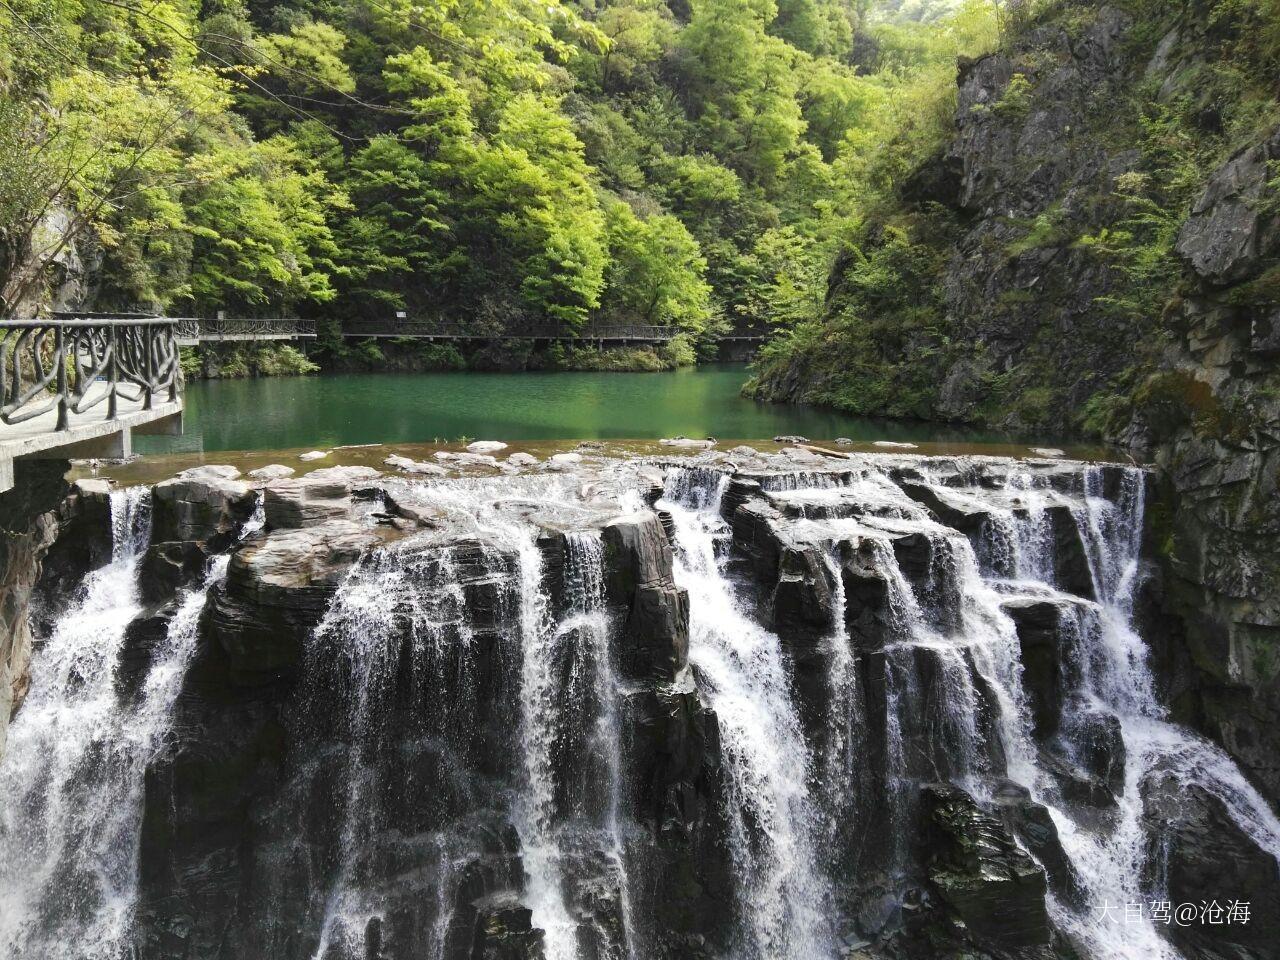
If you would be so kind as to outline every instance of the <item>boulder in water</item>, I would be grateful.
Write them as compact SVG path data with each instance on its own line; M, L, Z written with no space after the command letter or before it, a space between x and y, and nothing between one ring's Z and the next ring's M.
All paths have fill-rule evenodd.
M489 454L466 452L455 454L451 461L462 467L498 467L498 460L493 456Z
M582 455L575 453L567 452L552 455L546 462L546 468L555 471L563 471L570 470L582 462Z
M254 480L269 481L281 479L292 476L296 472L293 467L277 464L272 464L249 471L248 476Z
M419 461L415 461L410 458L398 455L390 455L383 461L386 465L408 474L432 476L447 476L447 470L435 464Z
M305 462L314 461L328 456L329 455L327 451L323 451L313 450L299 455L299 459Z
M467 445L467 450L472 453L479 454L491 454L499 452L509 447L505 442L488 440L475 441Z
M517 467L528 467L537 465L538 459L532 455L524 452L517 451L511 454L506 458L506 462L512 466Z

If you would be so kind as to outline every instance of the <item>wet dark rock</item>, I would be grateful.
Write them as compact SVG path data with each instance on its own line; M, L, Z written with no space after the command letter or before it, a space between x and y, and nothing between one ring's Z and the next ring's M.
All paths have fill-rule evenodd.
M1275 955L1275 944L1280 941L1280 863L1251 840L1224 803L1200 786L1190 784L1174 772L1156 770L1140 784L1143 804L1142 820L1150 832L1145 873L1149 887L1161 891L1174 906L1188 902L1201 909L1212 902L1225 910L1233 903L1247 904L1247 922L1225 923L1225 914L1212 914L1219 922L1202 922L1198 912L1196 922L1184 926L1170 924L1167 932L1177 947L1187 955L1238 960L1265 960Z
M610 856L602 851L594 850L571 858L566 865L567 887L566 894L567 906L577 921L576 938L579 955L583 960L627 960L628 954L623 903L625 895L620 884L618 872Z
M928 581L933 562L933 546L929 537L921 533L911 533L891 538L891 545L900 570L905 578L921 592Z
M240 473L232 467L206 466L191 469L154 486L152 490L152 541L157 544L178 541L199 541L207 543L211 551L217 552L232 542L240 526L251 517L257 502L257 495L248 484L234 478Z
M889 586L885 573L876 567L873 555L863 542L859 542L853 550L848 551L840 570L845 597L845 625L855 649L864 652L876 650L891 638L892 624L889 603Z
M1046 905L1047 881L1045 871L1022 850L1001 821L980 809L971 796L958 788L944 785L930 785L921 789L926 823L925 859L931 884L945 902L958 916L976 939L1009 948L1050 943L1051 929Z
M109 482L102 479L84 479L75 482L67 495L56 509L56 538L45 554L36 591L36 613L46 630L89 572L110 563L112 553L112 529Z
M730 518L734 550L744 559L753 572L752 577L761 582L769 582L775 578L786 542L777 529L783 519L776 509L763 501L752 500L737 508Z
M1063 698L1076 679L1071 665L1073 653L1070 636L1063 630L1073 612L1062 600L1034 597L1010 597L1000 605L1014 622L1019 643L1023 668L1023 687L1028 697L1036 737L1043 741L1056 732L1062 719Z
M1049 810L1042 804L1035 802L1026 788L1011 781L1003 781L995 791L995 810L1009 831L1044 868L1053 891L1079 907L1083 902L1084 893L1077 875L1063 846Z
M738 475L734 475L730 480L721 500L722 515L731 519L738 508L752 499L758 499L762 494L760 483L757 479Z
M303 644L324 613L342 577L364 552L387 539L386 528L368 529L350 520L340 519L299 530L283 529L249 543L232 555L225 584L213 590L202 621L200 654L190 674L200 680L247 688L292 678L300 667Z
M1095 591L1087 554L1075 517L1070 507L1065 505L1054 505L1046 510L1052 530L1054 574L1058 586L1065 591L1087 599L1095 599Z
M30 610L46 553L61 534L57 510L68 490L63 478L68 466L66 461L18 461L14 464L14 487L0 495L0 758L4 752L10 718L24 700L30 683L29 670L32 646Z
M541 960L545 956L543 944L544 934L542 930L533 927L530 909L522 904L516 896L508 893L492 895L476 903L477 918L471 960Z
M168 637L171 625L178 608L176 602L170 601L153 606L131 621L126 629L117 667L117 688L127 701L136 696L140 685L152 663L154 652L164 644Z
M831 635L836 618L834 607L835 599L826 562L819 554L817 546L786 548L781 555L778 574L772 597L773 630L782 638L784 643L793 648L812 644Z
M623 674L627 677L672 680L687 663L689 636L689 602L687 592L675 584L671 546L660 520L654 513L621 518L607 525L602 532L606 556L606 591L612 601L626 611L619 662Z
M1122 796L1125 778L1126 751L1120 722L1114 714L1076 704L1068 704L1060 735L1064 743L1064 752L1073 757L1083 769L1106 785L1116 797Z
M164 543L154 543L147 550L142 559L139 571L139 588L143 603L149 605L161 604L170 600L182 589L198 583L206 572L211 555L205 543L200 541L176 541Z
M1048 774L1057 788L1064 803L1077 808L1076 813L1085 819L1092 813L1098 815L1108 815L1115 809L1117 800L1108 782L1081 765L1074 756L1051 748L1040 749L1038 760L1040 767Z
M723 838L720 731L714 714L704 703L687 668L673 684L661 684L626 697L624 704L625 729L629 732L624 754L633 758L634 768L629 789L638 820L655 834L655 858L650 865L652 902L648 905L668 940L686 942L689 938L726 936L735 903L731 856Z
M991 512L963 498L949 494L945 489L921 482L900 481L899 485L905 493L925 507L943 524L973 537L980 535L984 525Z

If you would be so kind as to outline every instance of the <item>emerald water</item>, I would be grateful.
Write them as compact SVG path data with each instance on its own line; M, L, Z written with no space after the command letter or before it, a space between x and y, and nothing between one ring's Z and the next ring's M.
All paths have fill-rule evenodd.
M678 435L730 439L766 438L795 433L816 439L847 437L856 440L994 442L1009 439L999 434L933 424L863 419L813 407L765 404L741 397L739 390L749 373L742 364L724 364L660 373L581 373L577 372L365 374L203 381L186 386L184 432L182 438L136 437L135 448L144 453L282 449L376 443L420 443L455 441L462 437L526 441L570 439L652 439Z

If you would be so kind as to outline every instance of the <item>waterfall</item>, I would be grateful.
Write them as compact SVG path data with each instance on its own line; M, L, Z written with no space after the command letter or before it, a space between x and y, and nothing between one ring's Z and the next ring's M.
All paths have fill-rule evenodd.
M818 960L836 956L828 881L817 871L820 816L808 792L810 759L790 693L788 673L778 638L762 628L745 613L717 561L716 541L726 533L718 511L727 476L700 477L674 469L660 505L674 517L677 550L676 579L689 591L691 616L690 660L717 716L728 775L726 804L731 846L743 915L742 957L776 960Z
M1139 468L1123 470L1111 501L1104 496L1103 471L1086 467L1079 498L1064 497L1024 471L1012 471L1002 489L988 490L944 488L951 502L978 509L986 516L973 544L917 507L896 502L884 479L822 481L813 487L855 499L857 520L804 520L795 525L797 537L823 543L832 582L839 585L838 544L859 545L868 563L886 579L888 628L884 646L884 752L892 869L901 869L908 857L906 841L912 826L915 785L926 779L952 779L980 800L990 800L993 778L1008 776L1048 808L1077 879L1082 902L1070 904L1051 896L1052 917L1092 960L1182 960L1181 955L1147 920L1107 921L1105 911L1149 898L1141 877L1148 839L1142 820L1141 782L1154 770L1167 771L1221 799L1233 819L1264 849L1280 858L1280 822L1220 748L1166 720L1147 661L1147 649L1133 621L1134 594L1139 584L1145 477ZM1042 764L1032 734L1017 633L1001 602L1016 595L1062 602L1073 618L1072 655L1080 709L1116 715L1127 755L1124 782L1115 817L1077 821ZM1079 533L1096 602L1066 596L1059 588L1051 510L1067 508ZM904 575L891 538L914 533L929 539L928 565L914 580ZM801 502L806 488L803 476L796 482L770 483L791 502ZM842 657L833 653L828 672L833 683L851 674ZM921 687L920 656L931 660L932 690ZM850 797L828 793L826 801L847 806L829 815L849 814ZM1072 716L1064 718L1064 748L1071 750ZM703 546L702 567L714 562L710 547ZM846 603L842 584L836 588L838 609ZM682 536L690 519L676 516Z
M1134 594L1140 579L1140 550L1144 521L1144 476L1139 469L1125 469L1115 502L1102 496L1102 474L1096 467L1086 470L1083 504L1072 512L1086 548L1091 578L1100 605L1096 616L1081 629L1083 688L1087 701L1113 713L1119 720L1126 752L1125 778L1115 825L1109 833L1088 831L1057 810L1053 811L1062 841L1088 894L1089 906L1076 912L1056 903L1057 920L1100 960L1180 960L1182 954L1160 936L1151 920L1130 918L1124 923L1103 919L1105 904L1117 909L1125 903L1148 900L1153 891L1144 890L1140 871L1144 856L1141 783L1156 768L1173 772L1181 784L1199 786L1223 802L1231 816L1256 843L1280 862L1280 821L1223 750L1188 730L1167 721L1164 707L1158 702L1144 644L1133 623Z
M195 646L197 624L208 588L225 574L225 558L214 562L202 586L182 595L162 640L153 647L136 695L122 703L118 669L130 622L140 612L136 572L150 535L149 490L140 487L111 492L112 558L108 565L90 574L33 661L31 688L10 729L9 750L0 769L0 955L51 958L122 957L129 939L136 896L143 779L147 764L164 742L185 669Z
M511 485L482 482L447 486L416 484L399 492L463 519L474 538L441 542L427 534L368 553L349 572L309 644L299 735L315 739L292 778L293 809L302 810L314 789L331 791L339 812L332 854L321 855L319 870L327 876L312 957L364 959L391 911L386 890L397 884L403 895L430 902L433 918L411 948L434 959L453 955L474 924L466 915L478 872L488 877L496 855L508 864L483 883L487 892L516 891L531 912L548 960L624 960L634 952L629 899L618 682L614 670L614 628L605 600L604 547L598 529L565 532L559 592L553 586L545 533L510 496ZM595 882L618 895L617 928L586 908ZM549 478L526 491L577 511L564 478ZM388 873L388 863L423 862L425 871L401 878ZM513 848L493 847L508 823L519 839ZM307 843L326 849L325 824L314 825ZM431 772L409 782L415 768Z
M838 960L859 935L891 933L938 867L918 842L930 808L920 800L923 784L953 783L997 815L1014 793L1046 808L1074 877L1055 876L1047 907L1054 927L1088 960L1187 960L1149 919L1108 920L1104 907L1151 899L1167 881L1149 865L1154 842L1143 799L1144 781L1164 775L1208 793L1256 844L1280 859L1280 822L1222 749L1173 723L1161 702L1135 612L1143 581L1144 472L1114 467L1052 473L1024 465L958 474L937 460L908 473L867 458L841 472L755 473L731 529L721 512L731 476L706 464L667 470L658 519L634 524L654 477L649 464L596 473L388 483L387 503L352 510L369 531L398 524L390 500L425 520L396 528L317 594L309 634L299 629L301 680L294 686L209 705L181 695L209 590L218 602L206 624L242 602L225 580L229 557L212 558L201 583L158 611L143 608L136 579L150 540L150 499L141 487L111 494L112 560L87 578L34 657L31 691L13 723L0 775L0 957L125 960L154 906L139 907L140 839L148 765L164 773L172 734L200 726L207 708L228 724L211 734L249 739L267 757L255 769L245 858L214 881L234 890L236 941L285 960L451 959L472 954L491 919L498 945L555 960L641 960L675 956L702 935L728 960ZM673 539L675 584L688 593L690 670L638 676L626 646L643 637L626 565L647 550L649 574L671 596L663 531ZM679 907L728 904L727 928L663 930L667 875L691 851L714 862ZM1088 765L1097 721L1124 744L1124 778L1095 776ZM679 784L678 813L650 813L650 780ZM1071 786L1102 782L1115 799L1080 801ZM1050 707L1034 656L1054 660ZM260 509L241 536L263 526ZM667 781L668 756L683 766Z

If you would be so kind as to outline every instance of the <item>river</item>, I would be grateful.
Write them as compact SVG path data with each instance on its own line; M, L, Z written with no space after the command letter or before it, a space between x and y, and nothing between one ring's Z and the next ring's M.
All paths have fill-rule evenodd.
M813 407L764 404L740 396L740 387L749 374L743 364L718 364L670 372L640 373L533 372L517 374L487 373L349 374L306 377L200 381L188 385L185 394L185 432L181 438L136 437L135 448L142 453L270 450L375 443L438 443L480 437L517 441L576 439L653 439L680 435L693 438L758 439L789 433L827 440L996 443L1012 439L999 433L934 424L861 418Z

